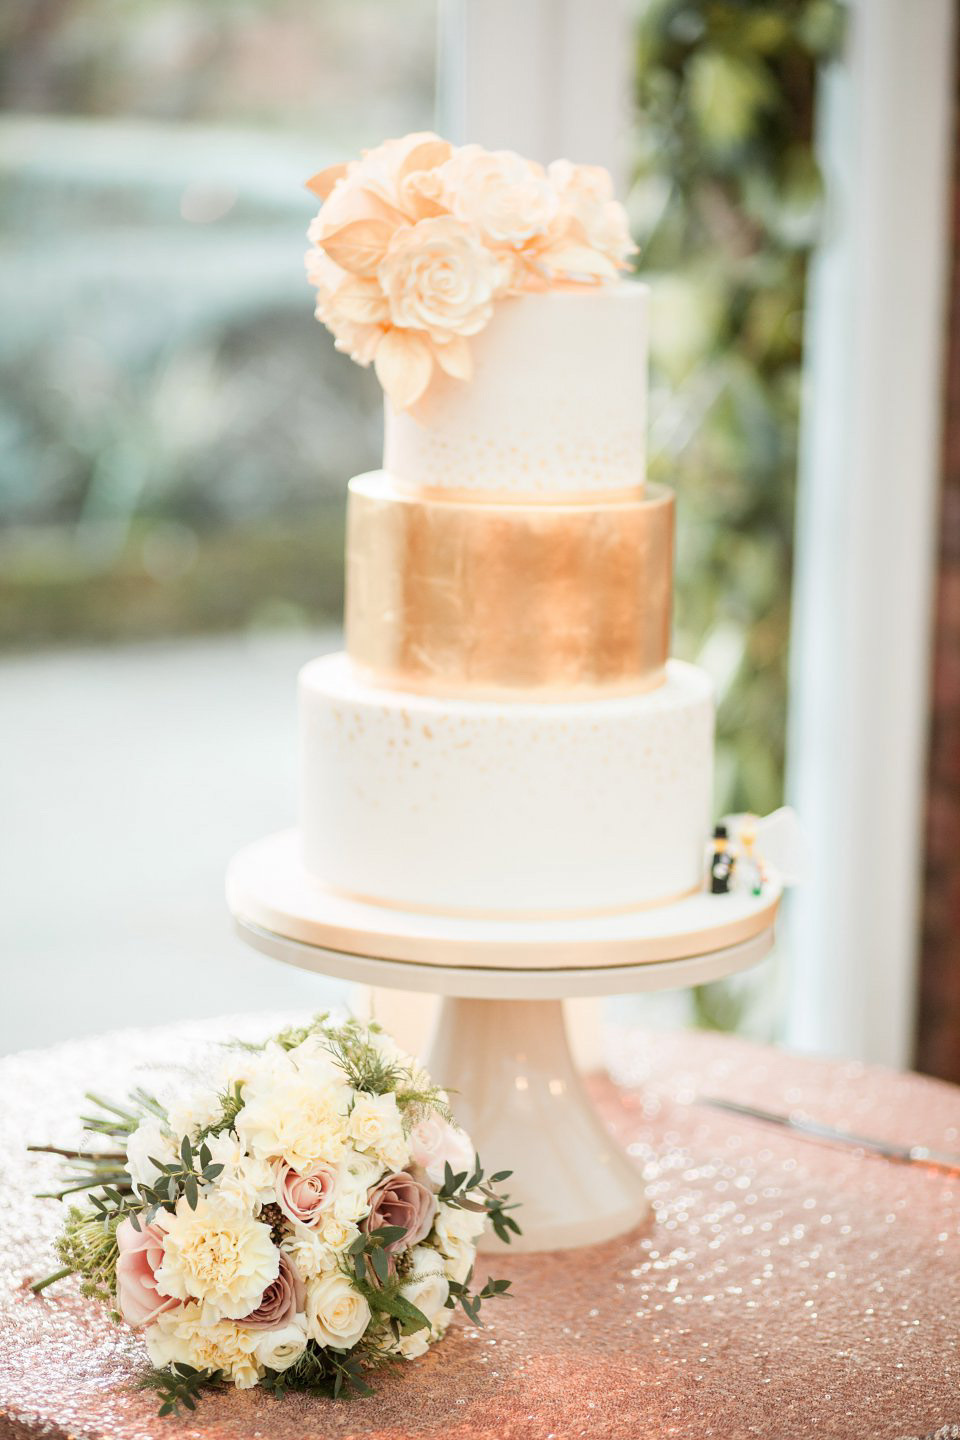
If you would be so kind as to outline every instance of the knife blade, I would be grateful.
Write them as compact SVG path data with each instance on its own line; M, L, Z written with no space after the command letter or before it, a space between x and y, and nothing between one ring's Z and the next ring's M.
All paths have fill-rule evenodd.
M787 1129L803 1138L828 1143L881 1157L897 1163L919 1165L960 1174L960 1155L951 1155L924 1145L905 1145L862 1135L820 1122L801 1114L784 1114L720 1097L699 1096L699 1103L713 1109Z

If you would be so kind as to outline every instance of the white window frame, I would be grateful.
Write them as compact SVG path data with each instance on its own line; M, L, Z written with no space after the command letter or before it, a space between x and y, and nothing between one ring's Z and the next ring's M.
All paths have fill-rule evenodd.
M948 203L953 132L955 23L953 0L853 0L847 56L824 77L818 115L818 147L828 186L828 230L809 277L806 391L802 433L791 653L788 789L811 835L812 865L808 884L792 898L789 929L792 956L787 1041L797 1046L903 1067L912 1061L915 1031L934 577L940 474L943 345L950 246Z

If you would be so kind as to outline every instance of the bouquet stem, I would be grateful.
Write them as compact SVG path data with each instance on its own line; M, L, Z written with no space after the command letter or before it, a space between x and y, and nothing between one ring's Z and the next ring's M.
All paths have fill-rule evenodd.
M72 1267L67 1266L57 1271L38 1281L31 1284L30 1289L32 1293L38 1294L50 1285L74 1273Z

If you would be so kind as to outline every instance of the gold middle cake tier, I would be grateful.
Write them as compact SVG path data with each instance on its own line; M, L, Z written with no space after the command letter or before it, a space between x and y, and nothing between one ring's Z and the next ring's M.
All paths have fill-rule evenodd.
M384 472L371 472L350 481L347 529L346 620L347 649L353 663L382 685L437 694L574 698L643 691L663 684L669 644L672 595L674 508L672 493L657 486L567 502L417 493L400 487Z

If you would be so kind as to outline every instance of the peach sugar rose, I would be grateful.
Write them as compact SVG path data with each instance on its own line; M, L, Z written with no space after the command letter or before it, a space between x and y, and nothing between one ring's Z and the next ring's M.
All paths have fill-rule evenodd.
M472 374L469 340L489 324L496 300L561 285L602 283L616 279L632 250L624 208L613 199L612 182L604 169L557 161L547 169L509 151L490 152L475 144L457 148L425 131L365 151L360 160L327 168L308 183L324 204L309 229L308 278L317 291L316 316L334 333L336 346L362 365L374 364L381 384L397 411L415 406L438 369L461 381Z

